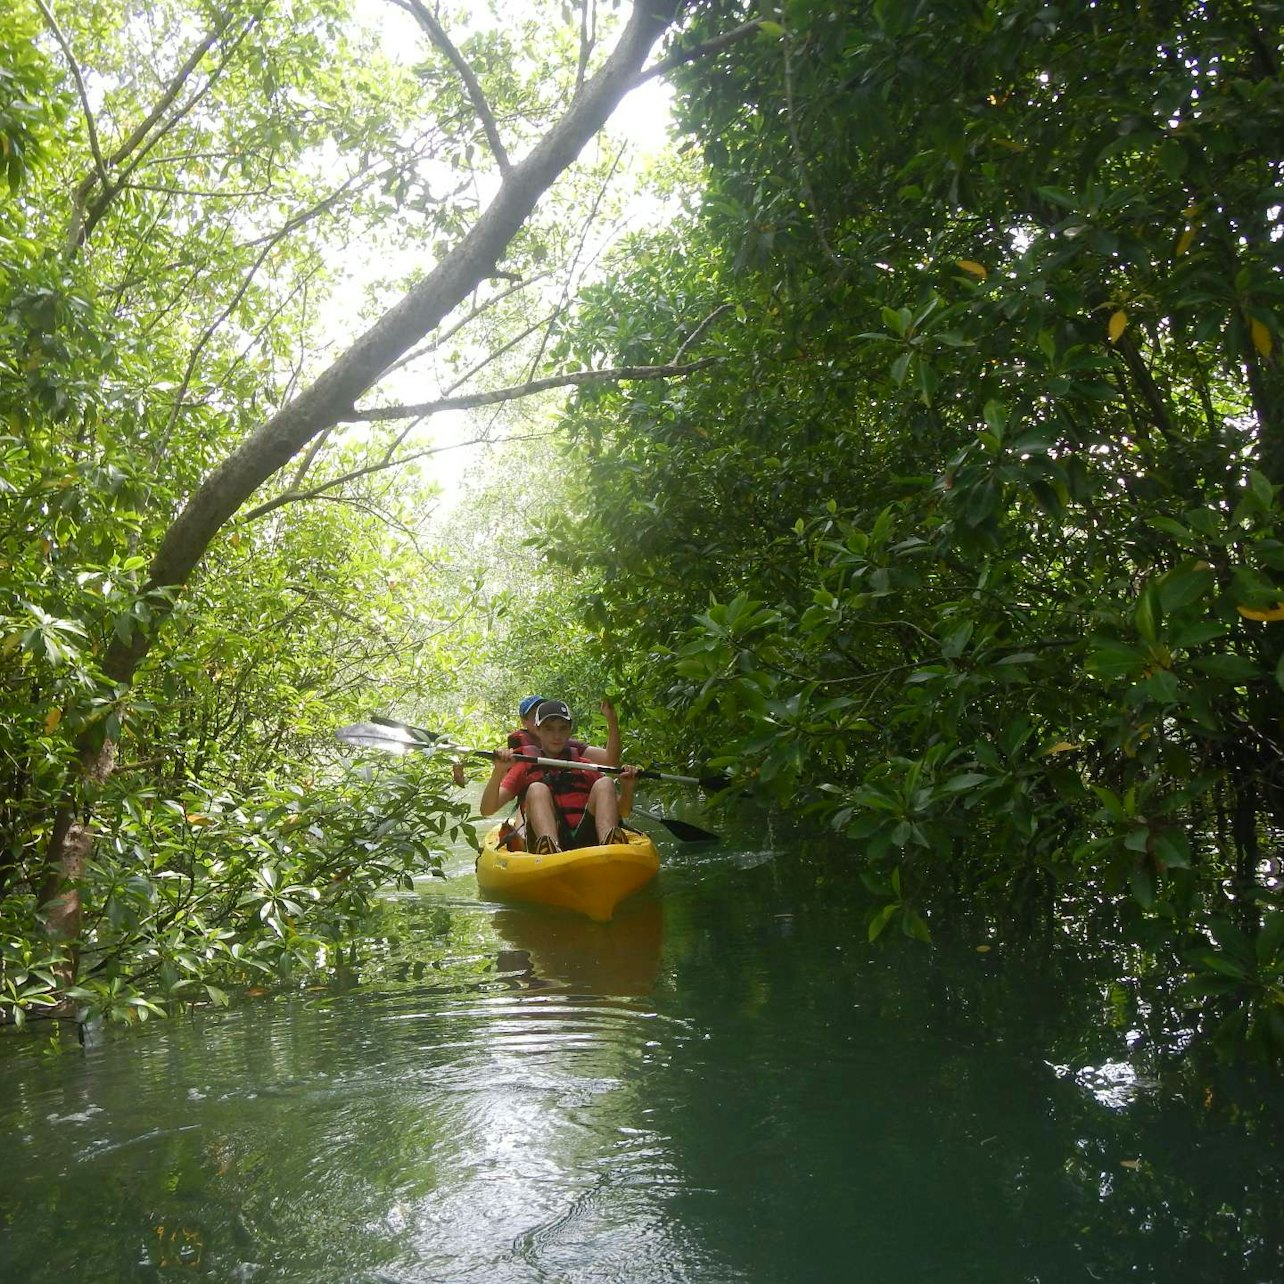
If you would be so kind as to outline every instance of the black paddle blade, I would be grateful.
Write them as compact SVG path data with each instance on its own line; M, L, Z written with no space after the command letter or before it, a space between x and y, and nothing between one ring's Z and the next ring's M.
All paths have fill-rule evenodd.
M730 786L733 782L728 778L724 776L708 776L699 778L699 783L702 788L709 792L717 792Z
M651 817L667 828L676 837L683 842L720 841L720 836L697 826L677 819L655 815Z

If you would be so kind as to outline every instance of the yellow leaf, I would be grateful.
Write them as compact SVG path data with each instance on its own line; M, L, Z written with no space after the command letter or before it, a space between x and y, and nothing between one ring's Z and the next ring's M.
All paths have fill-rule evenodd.
M1277 603L1274 607L1266 609L1248 607L1241 605L1237 606L1238 612L1246 619L1257 621L1275 621L1284 620L1284 603Z
M963 270L983 280L987 277L988 273L986 268L973 260L956 260L956 265Z
M1075 751L1083 747L1078 742L1060 741L1043 751L1045 756L1066 752Z
M229 543L233 548L238 547L242 541L242 535L238 532L232 532L229 537Z
M50 710L45 719L44 724L44 729L46 734L52 733L57 728L61 721L62 717L62 711L59 707Z
M1176 256L1184 255L1189 249L1195 238L1197 232L1197 228L1193 226L1188 226L1182 234L1177 243L1175 251Z
M185 816L186 821L193 827L199 827L206 826L212 823L209 817L203 814L197 813L187 813Z
M991 951L992 947L987 944L982 944L975 947L975 952L982 953L986 953Z
M1143 1162L1139 1159L1126 1159L1121 1161L1122 1166L1134 1171L1140 1170Z
M1126 312L1121 309L1116 311L1111 315L1108 325L1108 336L1111 343L1117 343L1126 328L1128 321Z
M1259 355L1265 358L1270 357L1273 347L1273 336L1265 324L1255 318L1250 320L1250 332L1253 344Z

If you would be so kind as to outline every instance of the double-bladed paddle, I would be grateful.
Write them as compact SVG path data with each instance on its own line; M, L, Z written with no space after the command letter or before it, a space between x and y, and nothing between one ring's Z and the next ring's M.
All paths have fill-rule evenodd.
M494 751L459 745L445 735L381 717L373 717L370 721L340 728L336 732L337 739L349 744L401 753L415 749L461 753L493 760L499 755ZM513 753L513 761L613 775L621 774L622 768L580 760L571 763L567 760ZM723 776L692 777L662 772L652 769L637 769L636 777L697 785L712 792L727 787L730 782ZM645 815L663 825L682 841L715 841L719 836L689 823L642 811Z

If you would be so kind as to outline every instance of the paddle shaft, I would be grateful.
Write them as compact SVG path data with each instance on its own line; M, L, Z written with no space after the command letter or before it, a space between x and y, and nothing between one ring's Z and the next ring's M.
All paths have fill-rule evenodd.
M451 751L492 759L496 758L496 752L456 744L444 735L386 718L374 717L367 723L339 729L338 737L351 743L369 743L380 740L406 748ZM637 778L661 780L676 783L696 785L711 792L725 788L730 782L723 776L694 777L663 772L648 768L638 768ZM620 768L583 760L554 759L514 753L513 760L554 767L594 771L618 775ZM391 729L385 733L381 727Z
M384 718L374 718L371 722L339 728L335 735L345 743L401 751L413 749L466 753L494 760L499 757L495 751L472 749L454 744L446 736ZM683 842L718 841L718 835L687 822L661 816L638 808L641 814L662 825ZM541 758L528 755L512 755L515 760L563 768L572 767L603 773L619 774L620 769L590 762L577 763L570 760ZM728 782L723 778L697 779L645 769L637 771L639 776L683 783L694 783L711 790L724 787Z
M511 761L565 769L590 771L614 775L622 774L623 768L610 766L590 761L549 758L513 752ZM655 779L679 783L701 785L705 783L698 778L669 774L650 769L638 768L636 772L636 778ZM439 747L450 749L493 760L499 759L499 755L496 751L471 748L450 744L446 744Z

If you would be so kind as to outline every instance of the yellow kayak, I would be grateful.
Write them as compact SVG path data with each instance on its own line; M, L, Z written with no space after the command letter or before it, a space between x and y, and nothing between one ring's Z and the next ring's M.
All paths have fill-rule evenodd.
M611 920L617 904L649 883L659 869L659 853L649 836L631 830L629 843L588 847L542 855L524 851L512 852L498 847L499 826L485 835L476 868L479 891L488 898L536 903L577 911L600 923Z

